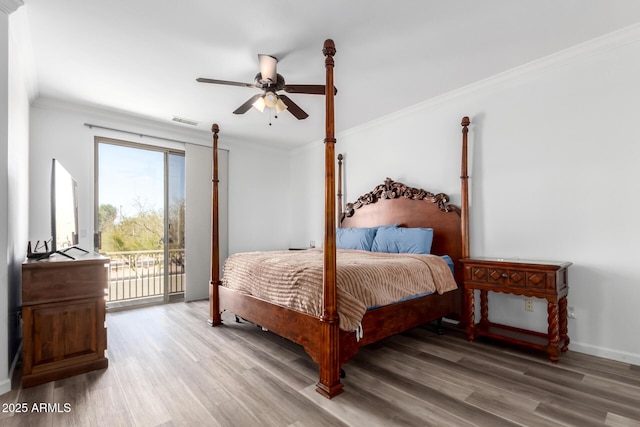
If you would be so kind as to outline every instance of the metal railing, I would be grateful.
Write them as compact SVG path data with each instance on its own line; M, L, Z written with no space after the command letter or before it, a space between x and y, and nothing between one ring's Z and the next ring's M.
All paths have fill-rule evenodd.
M107 252L102 254L110 258L109 271L109 280L107 302L128 301L143 298L163 296L165 280L164 267L164 250L147 250L145 251ZM169 256L168 270L169 291L170 295L183 293L185 282L185 249L169 249Z

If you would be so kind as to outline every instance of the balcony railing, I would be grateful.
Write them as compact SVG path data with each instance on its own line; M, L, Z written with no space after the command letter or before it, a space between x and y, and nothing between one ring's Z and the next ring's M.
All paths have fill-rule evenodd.
M165 279L164 268L164 250L159 250L146 251L108 252L102 254L110 258L109 275L109 282L107 302L116 302L127 301L144 298L163 296ZM169 295L184 293L185 253L184 249L169 249L168 271Z

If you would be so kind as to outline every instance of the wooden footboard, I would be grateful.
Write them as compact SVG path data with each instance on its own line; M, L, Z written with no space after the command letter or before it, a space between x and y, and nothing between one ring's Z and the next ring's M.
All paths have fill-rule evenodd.
M242 318L275 333L284 338L303 346L305 350L315 362L319 364L322 343L320 337L320 319L309 314L274 304L253 296L219 286L219 302L221 311L229 311Z
M355 332L339 330L339 365L341 366L353 357L361 347L446 316L456 311L456 290L441 295L437 293L373 309L367 311L362 321L363 337L358 340ZM319 363L322 351L321 332L321 319L306 313L277 305L253 296L220 286L219 290L220 306L222 311L228 311L250 322L260 326L284 338L301 345L314 362Z
M433 294L373 309L367 311L362 321L363 336L359 341L355 339L355 334L341 330L340 343L340 366L345 363L354 356L361 347L381 340L446 316L456 311L456 291L451 291L444 294Z

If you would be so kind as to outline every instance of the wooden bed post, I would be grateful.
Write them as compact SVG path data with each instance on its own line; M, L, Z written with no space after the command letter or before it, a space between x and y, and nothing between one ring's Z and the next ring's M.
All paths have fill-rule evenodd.
M320 319L321 339L321 345L319 361L319 381L316 386L316 391L327 398L331 398L343 392L343 386L340 382L339 331L339 319L337 313L336 256L336 208L335 185L335 145L336 141L334 133L334 93L333 72L334 62L333 57L336 53L334 41L328 38L324 43L323 52L325 56L326 78L325 94L326 102L325 172L325 223L323 252L324 256L323 297L323 313Z
M343 213L342 184L342 168L343 156L340 152L338 155L338 178L337 187L338 185L337 194L337 203L338 207L337 220L338 228L341 222Z
M207 323L211 326L221 325L221 315L219 307L219 291L218 287L220 282L220 263L219 238L218 181L218 139L219 127L217 124L213 124L211 129L213 133L213 153L212 168L213 172L212 181L212 201L211 258L211 271L209 288L210 316Z
M469 197L468 182L469 178L468 173L468 152L467 145L468 127L470 123L469 117L465 116L461 122L463 135L462 140L461 185L461 236L462 240L461 257L464 259L470 257L469 238ZM461 298L462 311L460 314L460 325L465 328L469 317L469 312L472 308L473 294L474 290L463 290ZM470 291L471 296L467 295Z
M467 143L468 127L470 123L469 117L465 116L461 121L463 138L462 139L462 148L461 193L461 222L462 228L461 232L462 236L462 258L469 258L470 254L469 241L469 204L468 181L469 177L468 174Z

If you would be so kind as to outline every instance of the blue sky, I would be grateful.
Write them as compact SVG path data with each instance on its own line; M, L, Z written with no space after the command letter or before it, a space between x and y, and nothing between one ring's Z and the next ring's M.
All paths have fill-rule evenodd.
M143 208L162 211L164 190L164 153L162 152L108 144L99 144L99 204L112 204L125 216L135 215L138 211L138 205L142 204ZM180 198L184 198L184 158L179 156L170 156L170 169L172 182L176 182L173 194Z

